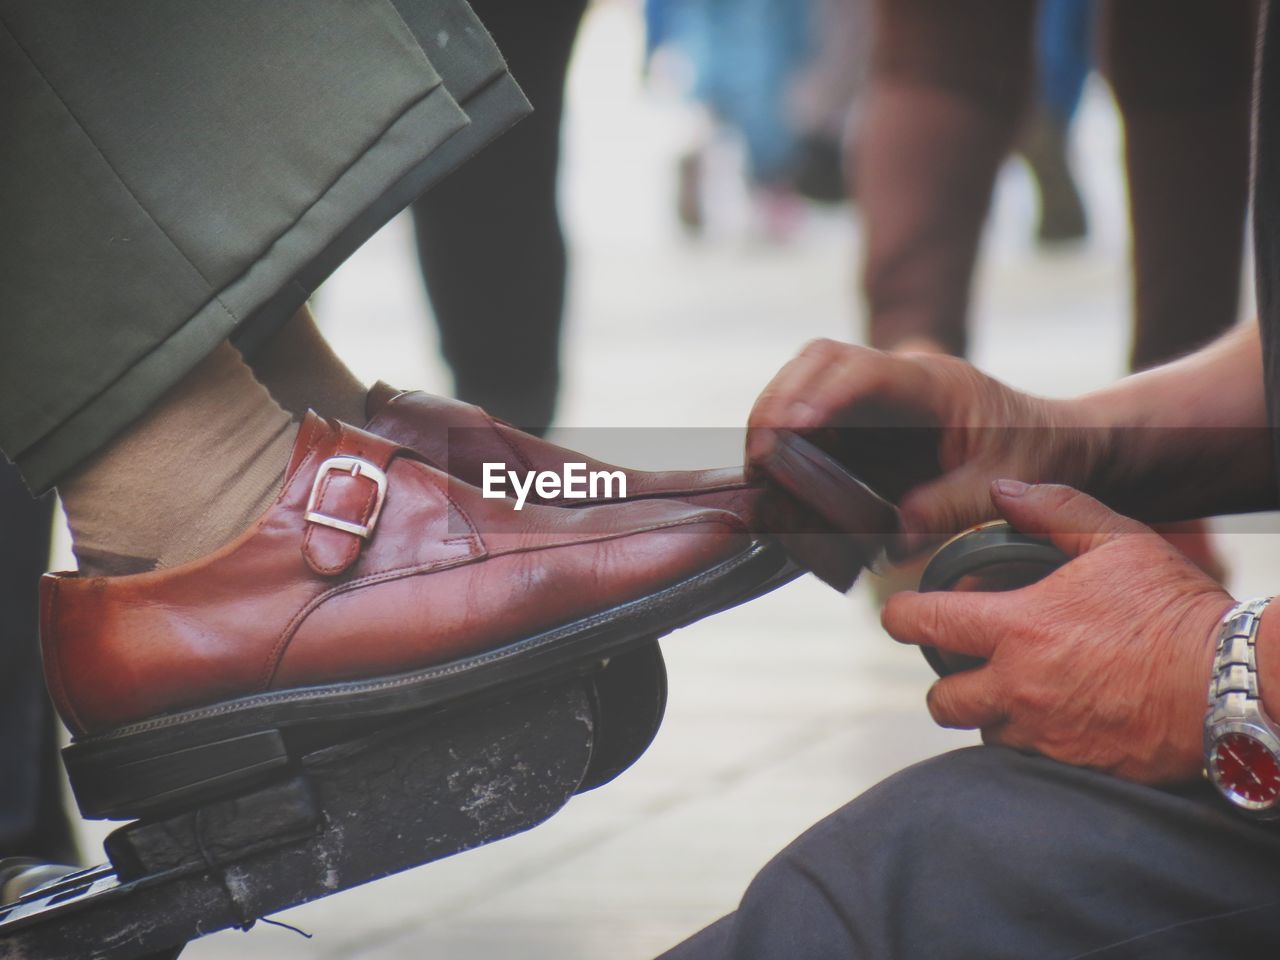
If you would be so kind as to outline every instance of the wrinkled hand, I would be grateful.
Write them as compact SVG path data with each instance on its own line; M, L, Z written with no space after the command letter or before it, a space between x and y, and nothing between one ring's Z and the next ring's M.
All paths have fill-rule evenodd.
M996 510L1022 532L1044 535L1073 559L1039 583L1007 593L901 593L889 599L881 620L895 640L983 658L987 664L937 681L927 694L930 714L943 727L980 728L985 740L1151 784L1196 778L1202 766L1201 734L1218 621L1232 603L1230 596L1148 527L1114 513L1084 494L1063 486L1033 486L997 481L990 494Z
M1020 393L983 374L961 359L926 354L891 354L829 340L817 340L781 369L757 399L748 423L747 460L756 467L766 465L775 443L774 431L785 429L807 434L830 427L848 434L855 458L877 459L876 444L902 435L908 443L932 445L929 451L891 450L880 457L883 479L866 474L863 478L899 502L905 537L893 547L897 553L915 553L938 534L952 533L994 516L987 487L997 476L1085 485L1106 441L1101 432L1084 427L1070 402L1044 399ZM932 473L902 492L883 489L883 481L909 473L902 461L929 459ZM850 464L855 473L866 473L865 464Z

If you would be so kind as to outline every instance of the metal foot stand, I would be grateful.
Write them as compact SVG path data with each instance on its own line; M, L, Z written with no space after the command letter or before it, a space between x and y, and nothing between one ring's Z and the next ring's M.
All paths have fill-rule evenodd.
M247 929L260 917L527 830L555 814L574 794L609 781L644 752L659 726L665 702L665 669L655 643L616 659L592 676L573 678L487 704L314 733L316 741L290 770L246 793L120 827L105 843L109 863L75 874L0 908L0 960L169 960L190 940L232 927Z

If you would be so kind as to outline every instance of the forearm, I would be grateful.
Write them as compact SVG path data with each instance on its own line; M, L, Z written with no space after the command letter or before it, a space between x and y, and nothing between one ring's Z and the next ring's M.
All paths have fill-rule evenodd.
M1106 434L1088 486L1090 492L1122 512L1149 521L1267 509L1277 506L1276 479L1263 386L1260 336L1256 324L1239 327L1206 348L1183 359L1125 379L1112 386L1071 402L1083 424Z

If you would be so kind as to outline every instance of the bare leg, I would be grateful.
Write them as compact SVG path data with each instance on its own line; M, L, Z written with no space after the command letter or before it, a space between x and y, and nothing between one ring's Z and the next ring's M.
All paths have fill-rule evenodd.
M971 278L995 177L1016 136L1030 80L1033 0L986 0L958 5L947 0L881 0L877 9L877 44L867 116L855 164L867 238L863 283L868 302L871 344L886 349L905 345L964 354Z

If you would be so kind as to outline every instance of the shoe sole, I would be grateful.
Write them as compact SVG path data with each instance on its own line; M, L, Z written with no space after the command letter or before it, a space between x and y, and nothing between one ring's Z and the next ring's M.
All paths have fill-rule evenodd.
M89 819L129 819L191 806L247 788L292 765L299 738L312 750L331 724L348 729L353 722L439 708L484 694L587 670L616 655L757 595L765 584L785 582L786 557L778 545L757 542L737 556L650 595L476 656L399 674L256 694L129 724L95 736L78 739L62 751L70 781L82 814Z

